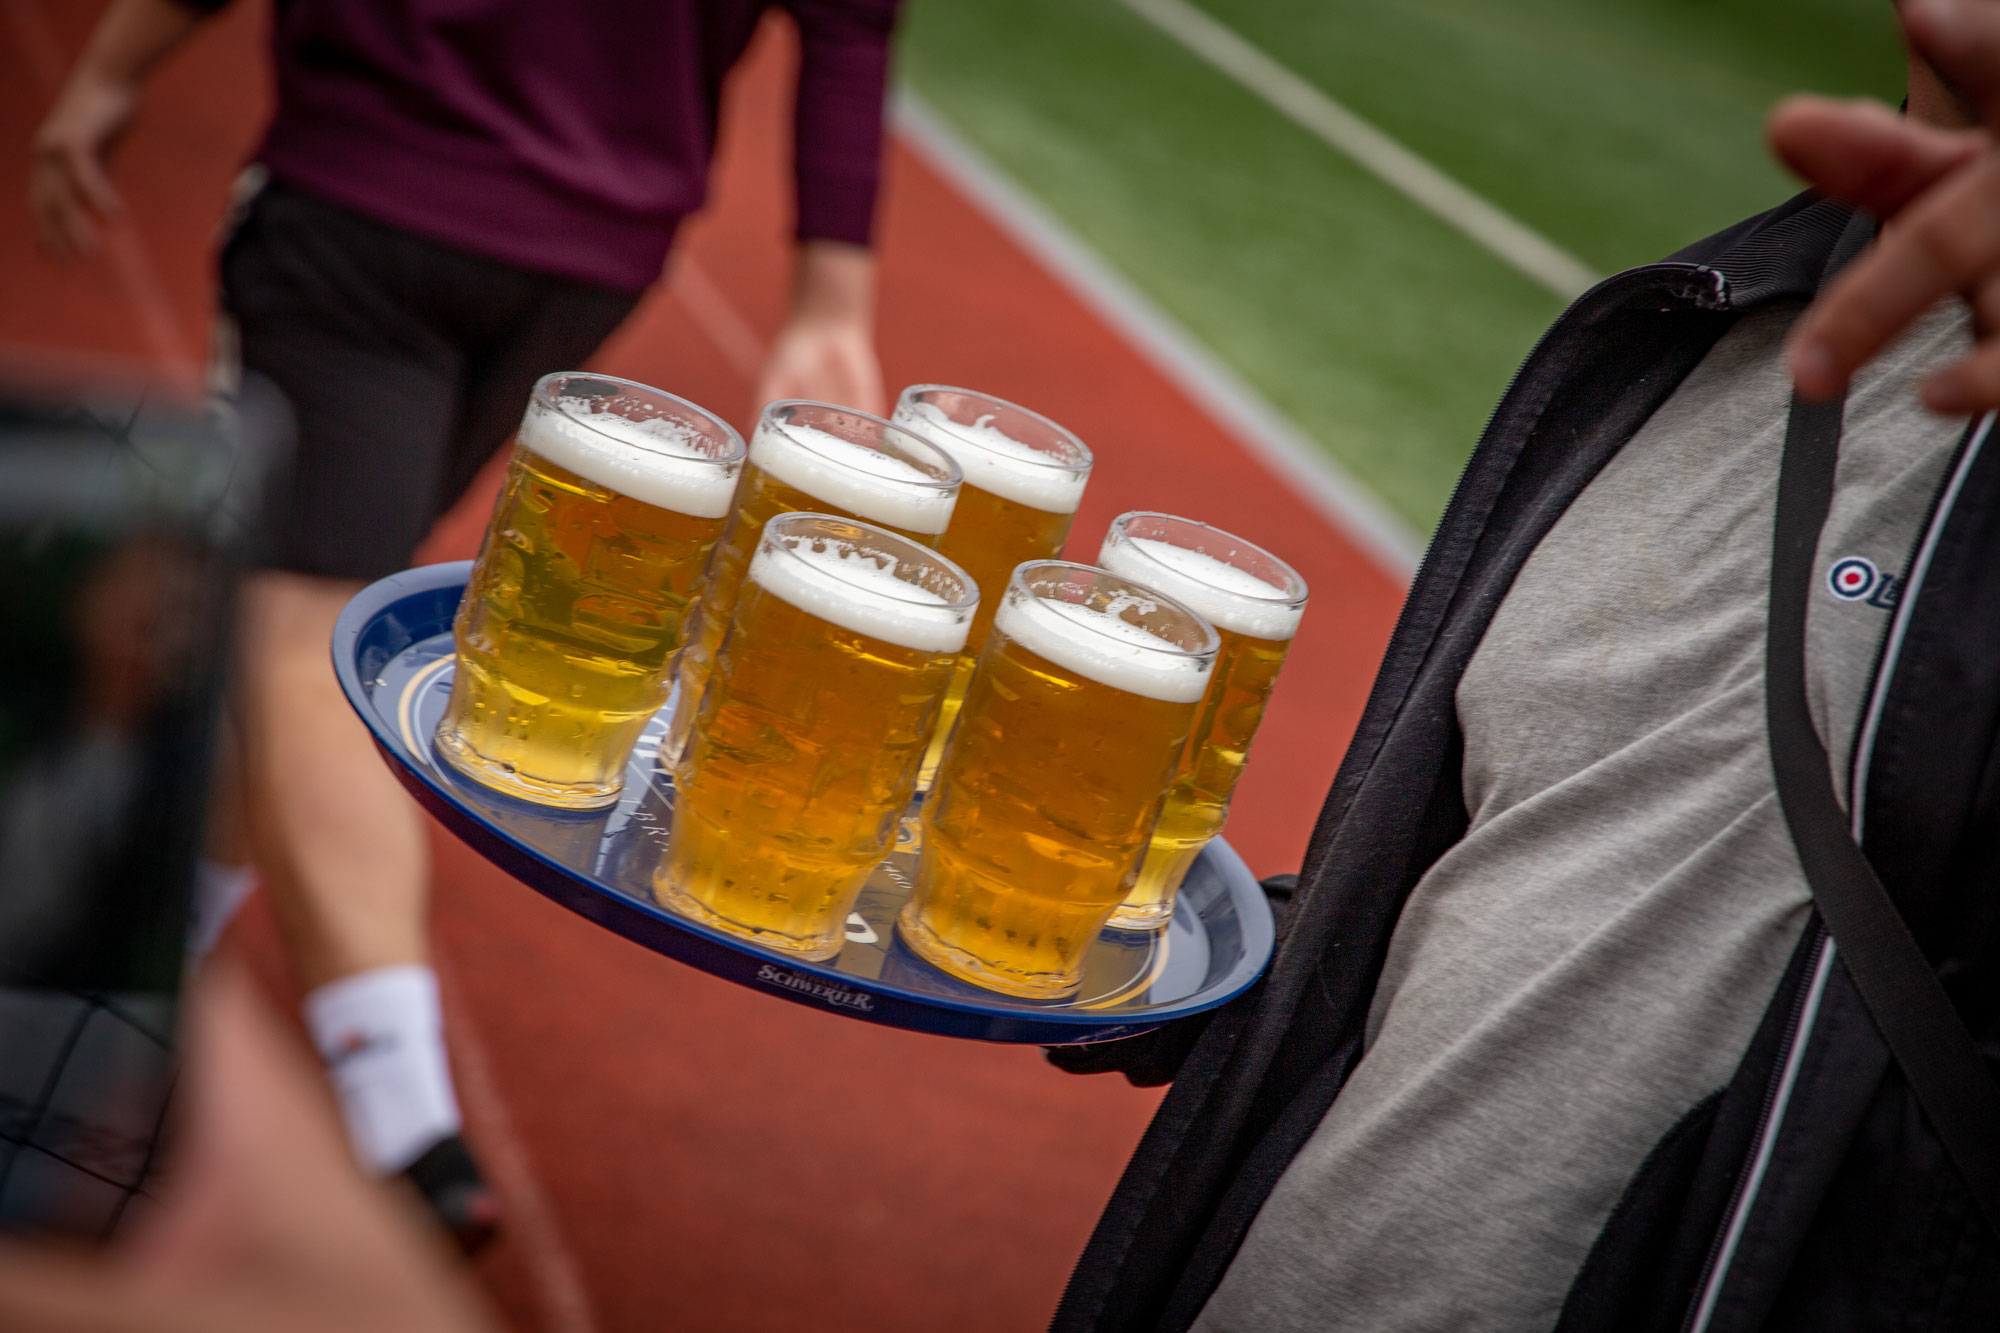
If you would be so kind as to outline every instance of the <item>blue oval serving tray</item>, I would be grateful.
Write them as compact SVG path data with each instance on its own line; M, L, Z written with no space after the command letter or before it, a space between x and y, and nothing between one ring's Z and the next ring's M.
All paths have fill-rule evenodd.
M1119 1039L1220 1005L1250 986L1271 956L1273 921L1260 886L1236 853L1219 838L1202 853L1181 891L1174 917L1166 931L1144 934L1105 931L1087 959L1084 983L1076 997L1060 1002L1018 1000L973 987L930 967L896 938L893 921L914 883L916 850L908 838L877 868L848 919L845 948L833 961L807 963L691 921L653 901L649 881L667 842L673 799L671 779L654 763L668 711L655 718L633 750L621 799L605 810L581 814L551 810L485 788L438 761L430 741L450 689L453 666L451 625L471 568L467 561L408 570L367 587L345 609L335 629L332 657L342 687L400 781L433 816L485 858L546 897L637 944L728 980L852 1018L942 1035L1019 1043L1068 1044Z

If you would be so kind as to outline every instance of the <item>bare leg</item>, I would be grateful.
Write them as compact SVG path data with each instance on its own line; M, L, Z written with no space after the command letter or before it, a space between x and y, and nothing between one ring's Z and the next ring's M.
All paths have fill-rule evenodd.
M240 773L242 759L237 730L226 715L221 724L212 773L208 819L202 858L198 863L187 937L187 955L190 966L206 960L257 883L243 800L244 785Z
M241 759L240 738L232 719L225 716L221 725L212 774L212 788L203 853L214 862L234 866L245 865L252 857L246 814L243 808L243 784L240 772Z
M386 769L338 686L329 655L335 619L361 583L268 571L246 581L236 704L238 790L250 842L299 979L307 990L303 1015L333 1083L357 1156L373 1174L405 1173L460 1244L473 1248L492 1233L498 1208L460 1137L461 1119L446 1058L436 978L427 963L428 858L421 812Z
M427 854L420 812L383 765L363 725L353 714L332 672L329 645L335 619L361 583L266 571L246 581L236 723L240 730L241 790L255 856L302 985L310 990L356 973L384 967L426 963Z

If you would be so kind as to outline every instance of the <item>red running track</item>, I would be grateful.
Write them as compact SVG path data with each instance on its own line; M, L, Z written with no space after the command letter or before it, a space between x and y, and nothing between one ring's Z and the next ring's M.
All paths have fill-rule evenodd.
M436 839L436 926L454 1053L470 1123L508 1205L511 1230L480 1267L497 1304L520 1329L1023 1330L1043 1326L1075 1257L1157 1098L1111 1079L1061 1076L1031 1050L918 1036L856 1023L717 982L597 930L510 881L441 834ZM1126 508L1164 508L1258 535L1305 574L1314 598L1239 797L1228 835L1261 874L1295 867L1401 600L1401 587L906 146L896 145L883 209L881 346L888 382L959 381L1016 399L1072 426L1099 455L1072 552L1089 558L1108 519ZM209 247L231 174L253 141L265 101L259 9L240 4L160 75L117 167L133 216L101 260L59 268L36 255L19 204L0 206L0 367L58 378L149 366L192 381L207 338ZM790 35L774 25L732 87L712 207L688 227L669 275L600 357L599 366L679 392L748 425L752 370L781 313L786 278ZM58 0L0 0L0 198L18 201L28 135L97 7ZM493 493L491 472L426 546L430 560L471 555ZM291 991L268 917L255 902L230 939L282 996Z

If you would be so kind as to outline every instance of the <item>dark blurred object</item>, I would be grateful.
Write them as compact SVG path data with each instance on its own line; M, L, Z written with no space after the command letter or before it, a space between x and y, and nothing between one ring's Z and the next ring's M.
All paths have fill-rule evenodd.
M252 387L236 406L216 410L129 394L57 401L0 386L0 1228L36 1227L98 1237L117 1225L153 1175L162 1114L173 1075L172 1038L194 871L200 853L236 569L252 537L258 503L289 427L274 394Z
M61 1244L0 1241L0 1329L14 1333L500 1333L502 1326L485 1308L468 1265L451 1262L404 1191L388 1191L362 1178L297 1041L287 1037L247 977L226 963L208 968L193 990L184 1026L191 1055L175 1119L184 1127L169 1195L127 1242L92 1255Z
M454 1133L437 1142L399 1175L413 1187L461 1253L469 1257L482 1252L498 1234L501 1216L498 1195L486 1181L463 1136Z

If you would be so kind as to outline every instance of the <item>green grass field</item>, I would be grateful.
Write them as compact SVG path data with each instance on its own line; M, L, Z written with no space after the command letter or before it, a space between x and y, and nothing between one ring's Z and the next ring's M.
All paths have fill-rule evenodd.
M1113 0L912 0L902 48L903 75L965 135L1423 533L1432 526L1493 402L1559 301L1288 121ZM1197 0L1207 12L1389 134L1601 272L1648 261L1794 192L1762 147L1761 122L1772 101L1794 89L1899 98L1902 60L1888 0Z

